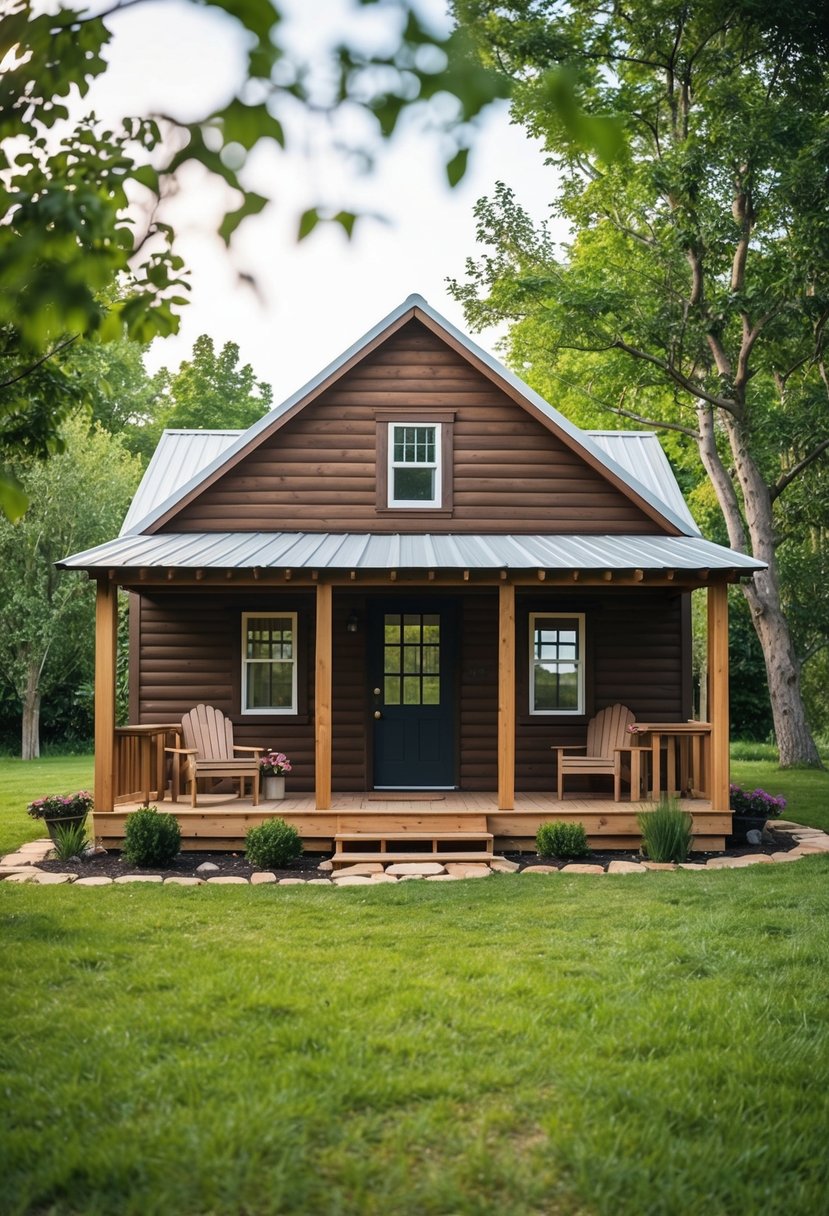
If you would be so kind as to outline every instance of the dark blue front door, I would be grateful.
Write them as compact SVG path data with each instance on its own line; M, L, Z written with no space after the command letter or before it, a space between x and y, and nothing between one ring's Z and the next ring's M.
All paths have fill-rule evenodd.
M377 605L371 621L374 778L374 788L451 788L455 786L455 728L454 615L451 604L404 600Z

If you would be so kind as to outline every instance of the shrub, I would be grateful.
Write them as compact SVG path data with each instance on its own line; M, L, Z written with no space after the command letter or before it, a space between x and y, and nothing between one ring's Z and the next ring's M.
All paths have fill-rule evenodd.
M590 853L584 826L578 823L548 822L539 826L536 837L536 845L539 855L566 858L582 857Z
M651 861L684 863L690 851L692 835L692 817L690 813L681 810L676 799L662 798L653 810L641 812L636 818L642 837L642 847L645 854Z
M177 819L172 815L159 812L156 807L151 806L128 815L124 836L123 855L130 863L141 866L165 866L173 861L180 849L181 834Z
M53 844L59 860L66 861L79 856L87 845L87 837L85 825L81 824L67 824L59 824L55 830Z
M301 856L303 850L301 839L295 828L279 818L266 821L258 826L251 828L247 833L245 843L246 859L254 865L261 868L279 868Z

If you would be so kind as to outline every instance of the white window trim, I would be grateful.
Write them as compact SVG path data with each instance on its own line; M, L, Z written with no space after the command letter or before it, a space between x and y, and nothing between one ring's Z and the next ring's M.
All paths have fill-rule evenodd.
M537 612L529 614L529 713L534 716L574 716L583 715L585 711L585 668L586 664L585 645L585 614L577 612ZM534 685L535 665L534 642L537 620L551 621L556 620L573 620L578 622L578 702L576 709L537 709L534 705Z
M297 711L297 613L281 611L252 611L242 612L241 633L242 641L241 668L241 713L246 716L296 715ZM248 622L250 618L263 619L290 619L293 640L292 679L291 707L273 707L247 708L247 677L249 664L259 662L269 662L269 660L251 660L246 657Z
M388 423L387 450L387 507L394 508L432 510L442 508L442 423L436 422L409 420L400 420ZM435 463L416 463L408 462L397 464L394 459L394 438L395 428L429 427L435 430ZM394 498L394 469L399 468L434 468L435 497L432 501L416 500L403 500Z

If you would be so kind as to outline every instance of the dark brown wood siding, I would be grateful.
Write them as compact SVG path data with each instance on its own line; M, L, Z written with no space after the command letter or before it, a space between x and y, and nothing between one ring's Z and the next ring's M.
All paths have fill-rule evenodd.
M314 789L314 597L306 592L199 594L161 593L141 598L141 638L132 673L139 722L174 721L200 701L217 706L233 720L238 743L282 748L292 759L291 789L300 793ZM516 789L528 791L554 789L553 746L583 743L588 716L605 706L621 700L642 720L682 720L689 716L687 671L690 641L681 597L672 591L632 590L518 593L516 650L517 670ZM497 787L497 661L498 599L496 590L462 594L459 616L458 771L462 790L492 790ZM355 791L371 788L371 710L366 651L370 596L335 590L333 630L333 790ZM587 714L577 719L536 717L529 715L527 678L530 611L586 613L587 672ZM240 714L241 612L255 609L298 612L299 658L299 712L293 716L249 717ZM358 632L348 633L347 620L352 611L357 616Z
M272 531L476 532L653 533L661 529L601 474L418 321L411 321L190 503L164 526L165 531L237 530ZM431 409L454 411L451 513L377 509L377 470L378 414L399 413L401 418Z

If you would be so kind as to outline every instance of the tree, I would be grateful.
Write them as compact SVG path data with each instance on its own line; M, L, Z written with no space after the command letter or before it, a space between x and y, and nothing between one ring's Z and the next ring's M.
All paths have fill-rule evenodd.
M22 710L22 758L37 758L40 750L40 709L43 696L77 672L85 654L77 639L93 636L94 588L84 574L56 571L54 563L68 554L90 547L116 534L140 476L140 462L125 450L119 439L95 425L90 433L89 420L80 414L64 423L62 434L64 450L46 462L31 457L18 462L14 471L31 499L31 507L16 525L0 518L0 566L4 573L4 592L0 600L0 672L4 684L13 689Z
M450 185L463 176L474 116L491 100L503 94L504 84L464 52L463 34L434 35L408 0L387 0L385 8L398 33L375 51L367 50L363 29L330 50L328 94L312 94L303 65L290 57L280 41L280 0L207 0L244 32L248 49L246 74L228 103L185 123L173 115L126 117L116 130L104 130L91 115L76 120L77 104L107 65L104 57L111 15L142 0L119 0L101 13L63 8L51 13L32 0L10 0L0 25L0 281L0 387L5 390L0 417L0 509L16 519L25 508L25 496L6 465L22 450L47 455L60 446L60 424L68 410L63 396L56 395L35 415L28 410L25 379L81 336L107 342L125 337L141 342L176 330L187 284L182 261L174 252L174 231L163 220L165 196L182 166L194 161L227 185L233 200L218 232L227 244L242 220L261 211L268 199L245 186L244 170L250 151L264 138L284 148L292 136L282 113L286 101L330 114L345 102L375 116L380 136L391 137L403 112L441 93L451 92L457 102L447 160ZM350 233L356 217L346 211L327 217L312 207L300 220L301 237L326 217Z
M639 0L609 9L597 0L457 0L455 13L475 33L483 60L498 65L514 82L514 114L544 144L563 177L555 211L570 224L572 243L558 251L547 228L536 229L506 186L478 208L479 236L491 249L482 260L469 262L467 282L453 286L473 326L512 320L509 350L533 383L559 372L565 350L571 375L599 377L596 397L605 408L628 421L661 427L694 444L717 497L731 546L768 564L744 589L765 660L781 764L820 762L806 722L800 690L800 667L781 593L778 520L793 487L825 465L829 442L829 374L826 363L829 310L829 156L827 27L815 0L795 0L785 7L740 0L724 9L718 0ZM618 114L624 125L626 152L611 164L575 145L549 100L548 70L567 64L587 114Z

